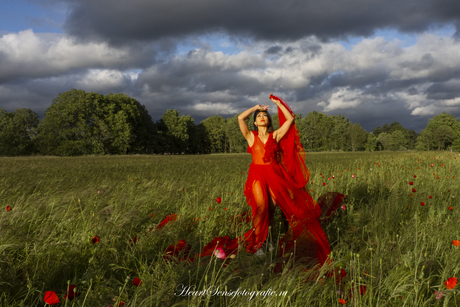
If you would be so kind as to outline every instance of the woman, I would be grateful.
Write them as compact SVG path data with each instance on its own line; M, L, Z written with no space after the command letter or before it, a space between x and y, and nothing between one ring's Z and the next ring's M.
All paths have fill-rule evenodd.
M308 268L316 263L323 264L330 253L330 246L319 220L329 217L337 209L344 198L343 194L331 192L321 196L318 202L311 197L306 187L311 173L305 165L305 153L299 139L299 134L294 121L293 112L283 100L270 94L270 98L278 107L280 128L274 131L268 109L268 105L258 105L243 112L238 118L240 129L248 144L248 150L251 154L253 162L250 166L244 191L247 202L252 210L252 221L253 227L242 236L234 239L227 237L216 237L204 247L199 256L203 257L214 254L220 258L225 258L237 253L242 245L250 253L256 253L261 247L268 235L269 226L273 217L273 211L269 208L275 205L279 207L290 224L289 230L279 242L280 250L280 257L294 253L296 262L302 258L308 262ZM255 131L250 131L244 119L254 112L254 119ZM280 262L274 270L279 272L281 267Z
M278 107L280 118L280 128L274 132L269 114L267 105L258 105L245 111L238 117L240 129L248 144L248 150L252 155L253 162L250 166L245 187L245 194L248 204L252 207L253 223L253 231L250 236L245 235L247 241L247 251L256 252L267 238L271 216L270 207L271 203L279 207L287 218L291 227L286 235L280 242L280 249L281 255L295 247L296 258L305 257L323 264L330 252L329 243L319 221L321 209L317 202L312 198L304 187L309 179L309 172L304 163L304 153L300 143L292 112L285 103L270 93L270 98ZM255 131L249 131L245 119L254 111L254 119ZM296 155L298 151L302 152Z

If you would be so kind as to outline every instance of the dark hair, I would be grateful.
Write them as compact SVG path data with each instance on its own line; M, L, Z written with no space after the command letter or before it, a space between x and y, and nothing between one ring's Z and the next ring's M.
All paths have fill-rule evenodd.
M269 119L269 123L267 129L268 132L274 132L275 129L274 128L272 123L272 119L268 111L263 111L257 110L254 112L253 121L254 122L256 122L257 115L261 112L267 113L266 114ZM258 129L257 125L254 125L256 131L258 131Z

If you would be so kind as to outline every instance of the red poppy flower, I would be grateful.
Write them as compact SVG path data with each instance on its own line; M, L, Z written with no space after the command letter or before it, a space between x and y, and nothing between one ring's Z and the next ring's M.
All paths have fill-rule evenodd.
M340 297L339 302L342 306L343 305L347 303L347 301L341 298Z
M413 185L413 182L409 182L409 185Z
M322 183L324 187L326 184L324 181L323 183Z
M121 300L118 304L118 306L124 306L125 303L122 301Z
M227 211L227 208L225 206L224 210Z
M446 288L449 289L453 289L457 284L457 278L455 277L451 277L453 278L448 278L448 280L444 283Z
M70 284L66 292L66 294L64 294L64 298L65 300L68 299L71 301L75 298L74 297L78 296L78 294L75 290L75 293L74 290L76 287L76 285Z
M142 284L142 280L141 280L137 277L136 276L133 280L133 286L134 284L137 288L138 287Z
M458 240L453 240L453 245L456 246L460 246L460 241Z
M50 305L54 305L60 303L60 301L58 297L55 292L56 291L46 291L45 294L44 298L44 302Z
M414 178L416 178L416 175L414 175Z
M453 207L448 207L448 210L452 211L453 209Z
M364 285L362 285L358 288L360 289L360 294L363 295L366 293L366 286Z
M429 199L432 199L432 196L430 194Z
M413 188L412 187L412 192L416 192L417 191Z
M425 203L423 202L421 202L421 206L425 206Z
M99 236L94 236L92 239L92 244L99 243Z
M221 197L217 197L216 201L217 201L218 204L220 204L222 200Z
M6 209L8 211L12 211L12 208L9 206L7 206Z

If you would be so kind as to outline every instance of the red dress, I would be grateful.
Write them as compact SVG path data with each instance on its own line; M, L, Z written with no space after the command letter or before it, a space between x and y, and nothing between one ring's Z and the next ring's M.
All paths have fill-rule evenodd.
M218 248L224 251L227 256L237 252L239 245L243 245L248 252L255 253L267 238L269 223L269 197L273 198L274 204L281 209L287 218L291 227L279 243L280 249L280 257L293 252L296 260L302 258L323 264L330 253L329 243L320 223L320 219L325 219L337 209L344 198L343 194L332 192L322 195L316 202L310 195L306 187L311 173L305 165L305 153L299 139L299 134L294 122L278 144L277 144L271 132L265 145L258 136L257 131L253 131L254 135L254 144L248 150L252 156L253 162L250 166L244 190L248 205L252 208L253 227L241 237L233 239L227 237L217 237L205 246L200 256L211 255ZM278 110L280 123L280 127L286 120L282 112ZM291 110L283 100L275 97L281 101L292 114Z

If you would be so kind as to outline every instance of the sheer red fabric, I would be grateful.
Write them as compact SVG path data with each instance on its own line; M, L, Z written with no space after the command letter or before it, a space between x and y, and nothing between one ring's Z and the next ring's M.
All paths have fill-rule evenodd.
M251 131L254 135L254 142L252 147L248 147L247 152L251 153L253 162L249 167L248 176L244 189L247 202L252 211L252 221L253 227L241 237L233 239L227 237L217 237L205 246L200 256L210 255L217 249L224 251L227 256L236 253L238 246L242 244L248 252L255 253L267 238L269 226L269 198L273 200L274 204L280 208L289 221L290 229L280 241L280 257L294 252L296 260L303 258L310 260L309 264L318 263L322 265L330 253L329 243L319 221L325 221L331 217L344 198L343 194L332 192L323 195L316 202L308 192L306 185L309 181L310 173L305 164L305 153L299 138L299 133L294 122L278 144L271 132L265 145L258 135L257 131ZM287 121L282 111L278 108L280 127ZM281 102L294 117L294 114L285 101L275 96L270 96ZM274 271L279 271L281 267L277 266Z

